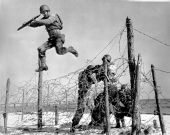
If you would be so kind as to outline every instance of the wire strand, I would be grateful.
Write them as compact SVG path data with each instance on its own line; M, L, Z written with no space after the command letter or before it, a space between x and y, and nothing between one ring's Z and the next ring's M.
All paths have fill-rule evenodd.
M148 37L152 39L165 46L170 47L170 45L163 42L149 35L144 33L145 32L140 31L135 28L132 28L139 33Z

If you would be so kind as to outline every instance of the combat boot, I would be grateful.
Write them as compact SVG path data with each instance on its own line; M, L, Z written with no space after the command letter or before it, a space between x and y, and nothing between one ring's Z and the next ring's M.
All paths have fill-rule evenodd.
M78 57L78 52L71 46L68 47L68 52L72 53L72 54L76 56L74 57Z
M48 66L45 64L41 64L43 65L34 71L38 72L43 71L47 71L48 70Z
M75 128L73 127L70 128L70 133L74 133L75 132Z

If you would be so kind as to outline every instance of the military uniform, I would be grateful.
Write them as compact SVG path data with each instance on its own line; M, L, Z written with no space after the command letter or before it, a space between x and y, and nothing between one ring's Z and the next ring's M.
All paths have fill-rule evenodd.
M87 96L87 92L91 87L91 85L97 82L103 81L105 77L104 68L104 66L102 65L97 65L93 67L90 67L90 72L86 72L89 70L86 70L80 73L79 77L79 81L78 86L79 84L79 89L78 94L79 94L78 98L77 109L74 117L72 121L72 127L70 131L73 132L74 132L75 127L77 126L84 112L86 103L85 100L86 94ZM111 56L109 55L104 55L105 56L101 59L105 58L109 62L111 61ZM95 80L94 80L92 75L94 75L95 73ZM108 74L110 71L111 70L108 70ZM96 113L91 113L94 114ZM93 119L93 116L92 117Z
M39 55L40 61L41 61L43 66L46 65L46 61L45 54L46 50L51 49L49 48L55 47L56 51L57 54L62 55L66 54L67 52L71 52L73 54L77 57L78 57L78 52L71 46L67 48L65 47L63 47L63 45L65 41L65 36L63 33L62 35L60 31L62 28L62 22L58 14L51 15L51 13L48 18L43 17L42 19L33 21L34 22L30 23L30 27L36 27L43 26L43 24L46 28L47 33L48 32L49 37L48 41L47 41L42 45L38 48Z
M94 84L94 81L92 77L92 71L87 68L88 69L83 70L85 71L80 72L78 79L78 88L79 86L78 94L77 109L75 114L72 120L72 131L73 133L75 128L79 123L79 122L83 115L85 108L86 104L86 100L85 99L87 95L88 90L91 88L92 84Z

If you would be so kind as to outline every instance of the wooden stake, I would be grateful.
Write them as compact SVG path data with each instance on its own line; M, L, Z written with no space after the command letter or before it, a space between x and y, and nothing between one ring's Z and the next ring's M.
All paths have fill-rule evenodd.
M135 61L134 46L134 42L133 27L131 21L127 16L126 21L127 33L127 37L128 53L128 60L129 66L130 78L132 92L134 90L134 86L135 70Z
M66 110L68 113L68 94L66 88L65 90L66 102L65 100L66 104Z
M22 105L22 115L21 120L23 120L24 110L24 104L25 92L24 93L25 90L23 88L23 92Z
M56 104L55 106L55 125L59 124L58 123L58 108Z
M10 84L10 80L8 77L6 87L6 93L5 106L5 110L3 114L4 120L4 129L6 135L7 133L7 127L8 113L8 106L9 94Z
M109 114L109 103L108 88L108 81L106 77L105 77L104 81L104 85L105 99L105 106L106 118L106 122L105 120L106 125L103 126L105 126L104 129L105 131L106 129L106 135L110 135L110 121L109 117L110 119ZM107 77L108 63L106 61L106 59L103 60L104 68L104 72Z
M155 97L157 106L157 113L159 117L160 124L162 133L162 135L166 135L166 132L164 123L162 115L159 104L158 92L156 78L154 67L154 65L151 65L151 68L153 80L154 89L155 93Z
M48 83L48 87L47 90L48 88L47 95L47 105L49 105L49 97L50 85Z
M136 68L135 83L134 81L135 85L134 94L133 106L132 115L132 131L131 135L139 135L140 133L140 127L141 121L139 107L139 99L140 83L140 77L141 61L141 57L139 53L138 58L138 59L137 63Z
M38 129L42 129L42 85L43 71L41 71L39 72L38 85ZM39 59L39 68L41 65L41 63Z

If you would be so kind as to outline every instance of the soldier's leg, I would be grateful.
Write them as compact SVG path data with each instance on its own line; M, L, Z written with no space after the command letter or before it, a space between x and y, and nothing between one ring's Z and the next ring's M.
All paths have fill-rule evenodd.
M120 121L119 114L115 113L116 125L115 127L118 128L120 128Z
M124 117L123 115L123 118L121 118L122 127L126 127Z
M37 51L38 50L39 65L39 68L35 71L37 72L45 70L48 70L48 68L46 64L46 55L45 54L46 50L52 48L52 44L51 43L47 41L48 42L46 42L39 47L38 47Z
M85 108L85 104L84 100L85 94L83 96L82 93L79 93L78 101L77 108L76 112L72 120L72 126L70 131L73 132L74 132L75 128L79 123L83 115Z
M62 34L56 39L56 46L55 46L57 54L62 55L67 54L65 53L69 52L76 56L77 58L78 56L78 52L71 46L67 47L69 48L63 47L63 45L65 41L65 36L66 35Z

